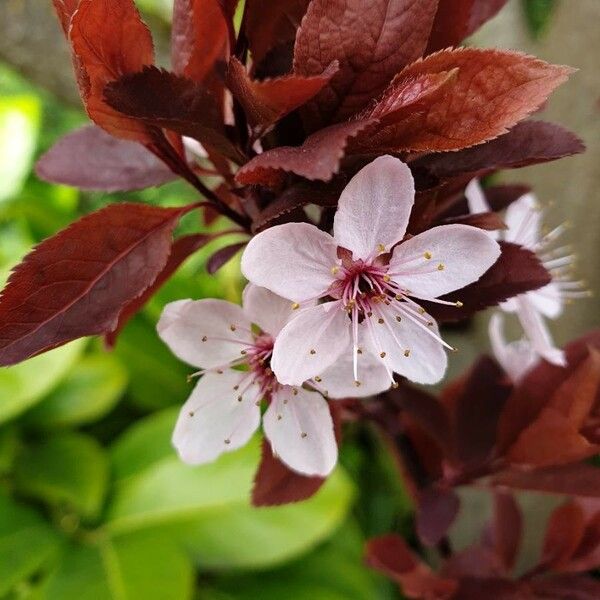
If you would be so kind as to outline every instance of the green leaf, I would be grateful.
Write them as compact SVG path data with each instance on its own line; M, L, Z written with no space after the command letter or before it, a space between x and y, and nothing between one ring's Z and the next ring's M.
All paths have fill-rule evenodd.
M247 575L224 576L217 581L214 594L199 595L202 600L216 599L247 600L279 600L283 598L292 598L296 600L379 600L395 597L388 595L389 586L378 584L382 580L365 566L363 556L364 540L353 523L348 523L328 542L311 554L278 569L257 576Z
M101 446L91 437L78 433L64 433L24 448L16 460L14 470L14 480L16 488L22 493L57 507L73 510L86 519L95 519L101 510L107 489L109 472L107 458Z
M60 382L73 365L85 346L86 340L78 340L28 360L20 364L0 370L0 423L4 422L19 415L40 401L56 385Z
M86 356L79 360L71 371L55 389L26 415L26 424L41 429L49 429L59 427L72 427L93 422L108 414L121 397L127 384L127 374L117 359L111 355L98 353Z
M0 202L7 200L19 192L30 170L40 125L41 107L39 99L31 95L11 96L0 99L0 183Z
M60 543L58 536L35 511L15 502L3 493L0 493L0 598L9 592L14 586L35 573L48 561L55 555Z
M193 573L191 564L182 551L169 541L149 534L137 534L114 539L100 538L97 544L85 546L72 546L65 554L59 568L50 578L47 584L45 597L49 600L187 600L192 596Z
M245 448L224 455L213 463L197 467L190 467L180 462L169 442L177 411L169 410L148 418L134 427L115 444L112 454L114 471L118 482L107 510L107 526L113 534L120 535L134 531L155 529L163 536L174 536L183 542L201 566L214 568L225 567L262 568L287 560L304 552L327 537L345 518L353 497L353 486L340 468L316 496L305 502L286 506L256 509L250 505L250 494L260 455L260 443L257 435Z
M126 327L120 336L115 349L115 354L127 370L129 377L129 394L133 403L142 410L155 410L175 404L182 404L191 392L193 386L187 382L187 376L191 370L173 356L167 347L158 337L154 324L143 315L137 315Z
M522 0L526 21L532 36L536 39L540 38L546 31L552 19L555 10L558 4L557 0Z

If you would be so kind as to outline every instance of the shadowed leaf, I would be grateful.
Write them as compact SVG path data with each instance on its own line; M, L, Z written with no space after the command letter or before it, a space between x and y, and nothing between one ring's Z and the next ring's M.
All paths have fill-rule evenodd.
M207 270L210 274L214 274L238 253L241 249L245 247L248 242L244 241L224 247L213 254L207 261Z
M41 157L36 166L36 175L48 182L68 185L87 190L111 192L142 189L161 185L175 179L176 175L144 147L134 142L114 138L98 127L91 125L72 132L63 137L47 152Z
M419 537L423 543L430 547L436 546L446 534L456 517L460 508L460 499L452 489L444 489L436 487L430 487L420 494L419 501L419 507L416 518L416 530Z

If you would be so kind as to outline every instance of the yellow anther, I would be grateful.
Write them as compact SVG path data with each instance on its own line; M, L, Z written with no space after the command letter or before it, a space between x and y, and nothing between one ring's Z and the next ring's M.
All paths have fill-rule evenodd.
M386 275L383 276L383 281L387 283L388 282L392 279L391 278L390 276L386 274Z
M339 272L340 268L340 267L336 265L331 268L331 271L332 275L336 275Z
M315 355L316 354L316 350L314 349L310 349L309 353L312 355Z
M392 390L393 389L397 389L399 386L399 384L398 383L394 381L391 385Z
M380 356L382 359L385 358L386 354L386 352L382 351L380 354Z
M410 349L406 349L404 352L404 356L407 357L411 356L410 355Z
M446 268L445 267L443 263L439 263L441 264L438 264L437 269L438 271L442 271Z
M298 391L295 387L294 389L293 387L292 392L294 396L298 395Z
M379 324L383 324L384 323L384 319L383 318L379 318L378 321Z
M361 348L357 348L357 354L362 355L363 351Z
M355 379L354 384L356 387L360 387L361 386L361 382L357 380L356 381Z
M399 322L403 321L402 320L402 317L399 315L396 316L396 321Z
M192 411L191 411L188 413L190 417L194 417L194 414L196 414Z
M236 331L236 326L233 324L230 325L230 329L233 333L233 331Z
M320 383L322 380L322 378L318 376L317 376L315 377L314 378L315 382Z
M464 304L460 301L456 301L455 304L456 307L460 308L464 306Z
M282 415L280 413L279 415L278 413L277 418L278 421L282 419Z
M238 390L240 386L239 385L235 385L233 388L234 391L237 391Z
M380 244L377 245L377 251L380 253L385 252L386 248L385 249L385 245L380 243Z
M292 304L292 310L296 310L300 308L300 304L296 302Z
M424 308L420 307L418 309L419 314L421 315L425 314L426 310Z
M368 318L372 317L372 314L374 314L370 311L367 312L367 317L370 317Z
M432 257L432 253L428 251L427 250L424 254L424 258L428 260L430 260Z
M238 395L237 401L241 403L243 401L243 397L240 395L239 397Z
M245 350L241 350L240 354L245 356L247 353L247 351Z
M395 296L395 300L399 301L402 300L402 296L400 294L396 294Z
M452 352L457 352L460 350L456 347L452 347Z
M301 438L303 439L307 437L308 434L306 432L302 432L301 434Z
M208 338L205 334L202 338L202 342L206 342Z

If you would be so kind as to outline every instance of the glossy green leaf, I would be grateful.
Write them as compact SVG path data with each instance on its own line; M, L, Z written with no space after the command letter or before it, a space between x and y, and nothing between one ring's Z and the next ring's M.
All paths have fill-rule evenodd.
M26 415L26 423L39 429L49 429L59 427L71 427L93 422L105 416L115 405L121 397L127 384L127 374L119 361L112 355L99 353L85 356L77 362L69 373L49 395Z
M86 340L77 340L47 353L37 356L17 365L0 369L0 423L4 422L19 415L36 404L60 382L73 365L85 346Z
M118 482L107 512L107 526L115 535L154 528L165 536L177 536L201 566L214 568L227 567L261 568L281 562L304 552L327 537L343 520L349 509L353 494L352 484L340 468L316 496L305 502L286 506L256 509L250 505L250 493L260 454L259 440L256 436L245 448L224 455L214 463L197 467L190 467L180 462L169 442L177 411L169 410L161 414L152 416L135 426L116 443L112 453L113 469Z
M3 493L0 493L0 597L4 597L14 586L39 571L42 566L54 556L58 549L60 542L59 538L49 525L33 510L23 505L17 503Z
M103 504L108 484L109 471L107 458L103 450L93 438L79 433L66 433L54 436L48 439L25 447L16 460L14 468L14 482L19 492L52 505L75 511L84 518L92 519L98 516Z
M40 123L41 108L39 99L32 95L23 95L21 96L9 96L0 99L0 183L0 202L7 200L19 192L30 170L37 139Z
M128 323L120 336L114 352L128 372L129 384L129 394L133 403L142 410L155 410L175 404L182 404L191 391L192 385L187 382L187 376L192 370L173 356L165 344L161 342L151 321L143 315L138 315Z
M539 38L545 33L552 19L555 10L558 4L557 0L522 0L524 13L529 30L534 38Z
M46 600L186 600L191 598L193 574L191 564L182 551L169 541L150 534L136 534L113 540L101 537L96 544L84 546L72 546L65 554L61 565L48 582L45 592Z

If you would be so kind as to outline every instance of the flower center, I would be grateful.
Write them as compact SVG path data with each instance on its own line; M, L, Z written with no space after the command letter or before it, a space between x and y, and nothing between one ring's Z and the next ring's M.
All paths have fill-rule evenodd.
M256 338L253 345L247 348L246 353L246 362L249 368L251 381L259 385L262 393L272 392L279 385L270 366L274 342L273 336L261 332Z

